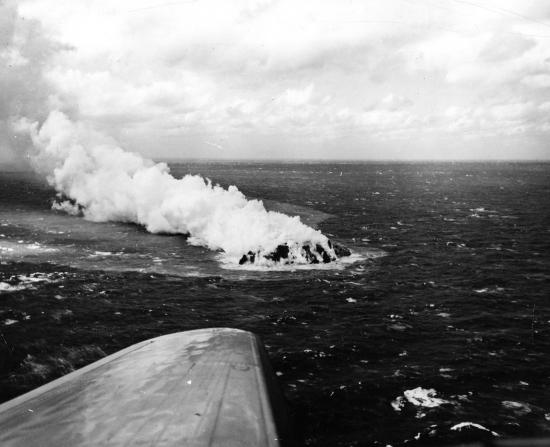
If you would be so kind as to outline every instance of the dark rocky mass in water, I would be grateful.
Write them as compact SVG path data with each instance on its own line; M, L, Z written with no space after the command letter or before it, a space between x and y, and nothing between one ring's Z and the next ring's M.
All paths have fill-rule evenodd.
M52 207L59 209L64 203L68 202L74 209L75 214L82 215L84 214L85 207L79 204L73 199L59 192L52 201Z
M333 248L335 253L338 258L345 257L347 257L351 255L351 251L346 247L343 245L336 243L334 243L332 248ZM330 240L329 242L329 246L331 244Z
M320 245L317 243L313 249L311 245L303 245L301 249L303 256L307 259L308 263L312 264L329 263L335 261L339 258L349 256L351 255L351 251L341 244L333 243L329 240L328 243L330 248L334 250L336 257L332 256ZM277 246L276 250L268 255L263 255L267 259L277 262L288 259L290 253L290 249L287 244ZM252 265L260 254L249 251L247 254L243 255L239 262L240 265L250 263Z

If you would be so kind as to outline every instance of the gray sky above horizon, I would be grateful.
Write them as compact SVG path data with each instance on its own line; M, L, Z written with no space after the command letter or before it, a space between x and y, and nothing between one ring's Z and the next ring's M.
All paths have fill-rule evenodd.
M114 137L125 148L154 158L353 159L419 160L484 159L550 159L550 2L542 0L466 0L229 1L75 0L64 3L43 0L3 1L0 5L3 47L0 59L3 68L0 81L11 105L0 112L0 134L7 132L9 123L21 117L43 121L49 110L58 109ZM0 136L0 146L9 146L12 136Z

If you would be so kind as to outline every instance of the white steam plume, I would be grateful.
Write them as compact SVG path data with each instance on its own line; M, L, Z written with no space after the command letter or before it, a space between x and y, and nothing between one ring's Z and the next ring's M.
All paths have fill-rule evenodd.
M78 108L71 98L56 91L43 74L54 65L56 57L73 48L52 39L37 20L24 19L19 15L16 0L0 0L0 169L16 165L23 167L27 166L28 147L34 146L37 154L31 159L35 170L46 175L63 201L53 207L72 213L82 212L86 218L95 221L112 221L135 222L154 232L190 234L189 243L223 251L238 261L244 254L247 262L270 264L277 261L298 263L327 262L336 257L328 239L319 232L301 223L299 218L266 211L261 202L246 200L235 186L225 190L197 176L188 176L179 180L173 178L165 164L156 164L136 154L122 151L113 140L77 122ZM70 115L74 122L60 112L59 108Z
M188 175L179 180L170 175L166 163L157 164L134 153L123 151L113 140L80 123L74 124L60 111L53 111L41 127L36 123L21 120L19 128L29 132L37 152L32 162L37 171L44 174L57 191L59 196L71 199L53 206L71 213L82 212L87 219L98 222L111 221L133 222L142 225L149 231L155 233L190 234L189 243L204 246L214 250L222 250L237 261L245 254L252 252L256 264L270 265L276 262L263 257L286 245L290 252L279 262L309 263L312 256L323 263L322 248L331 259L336 259L329 240L322 233L303 224L299 218L265 210L261 201L249 200L234 186L224 189L199 176Z

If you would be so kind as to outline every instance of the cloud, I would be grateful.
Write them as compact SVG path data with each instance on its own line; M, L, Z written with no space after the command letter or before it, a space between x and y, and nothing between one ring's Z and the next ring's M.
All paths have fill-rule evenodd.
M538 74L534 75L529 75L523 78L521 82L529 87L537 89L546 88L550 87L550 75L546 74Z
M377 101L369 106L366 110L381 110L396 111L404 108L409 106L413 104L411 100L402 95L391 93L389 95Z
M313 84L309 84L308 86L302 89L289 89L285 91L285 93L277 98L277 102L287 104L291 106L303 106L308 103L309 103L312 97L314 86Z
M450 107L445 114L448 119L448 123L447 130L452 133L459 132L468 137L485 136L509 135L526 133L531 130L536 131L541 131L547 121L547 117L544 111L544 106L536 107L534 103L530 102L497 104L491 106L471 108Z
M12 128L12 123L23 116L35 119L45 119L52 105L56 103L55 91L43 75L45 71L52 62L55 55L70 48L53 39L44 29L38 20L29 19L25 20L19 15L16 2L8 0L0 3L0 28L1 32L0 63L0 90L3 96L0 102L0 161L6 163L25 164L29 141L22 138L17 139Z
M27 77L37 90L36 107L23 104L20 109L43 120L48 109L57 108L88 121L146 153L169 153L207 141L223 141L228 153L271 156L321 144L321 136L352 138L354 146L361 146L367 137L373 145L401 138L411 138L410 150L424 138L436 146L436 138L458 132L478 137L500 138L510 126L521 126L527 138L538 135L547 119L538 107L549 100L550 43L548 26L541 24L550 13L550 5L545 1L485 0L482 6L471 2L450 2L436 5L398 0L361 2L303 1L256 1L252 0L184 2L77 0L60 8L44 0L21 2L19 14L25 17L8 52L3 52L3 64L13 65L13 82ZM287 148L265 150L258 138L275 139L276 135ZM72 45L73 51L61 51L56 40ZM23 31L40 21L33 38ZM45 53L34 53L29 49L43 44ZM524 113L518 104L533 104ZM26 101L24 93L11 107ZM460 111L456 117L449 116L453 107Z

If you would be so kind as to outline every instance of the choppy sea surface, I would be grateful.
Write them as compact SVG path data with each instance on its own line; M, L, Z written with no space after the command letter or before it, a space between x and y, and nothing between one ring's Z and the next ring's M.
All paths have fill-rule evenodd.
M323 268L268 270L226 265L221 254L187 244L184 236L153 235L134 224L91 222L50 209L55 193L43 180L29 173L0 172L0 402L6 401L73 370L140 341L169 333L208 327L231 327L251 331L262 337L291 406L295 409L303 442L308 446L447 445L499 437L550 437L550 163L320 163L190 162L169 164L175 177L198 173L223 186L236 185L247 197L264 200L266 208L298 216L354 252L350 260Z

